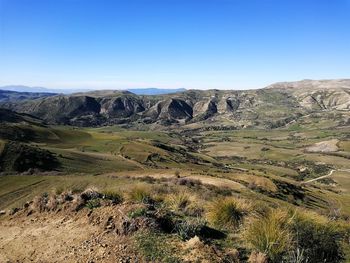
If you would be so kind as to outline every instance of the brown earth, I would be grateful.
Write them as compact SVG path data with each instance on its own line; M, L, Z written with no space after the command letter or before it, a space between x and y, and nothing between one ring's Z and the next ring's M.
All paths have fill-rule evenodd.
M107 222L110 217L116 220L120 220L126 210L125 205L118 208L113 206L98 208L91 213L88 209L84 209L78 212L69 212L65 211L37 213L27 216L25 210L13 216L5 216L0 221L0 262L107 262L144 262L141 257L135 253L134 244L129 235L119 235L109 226Z

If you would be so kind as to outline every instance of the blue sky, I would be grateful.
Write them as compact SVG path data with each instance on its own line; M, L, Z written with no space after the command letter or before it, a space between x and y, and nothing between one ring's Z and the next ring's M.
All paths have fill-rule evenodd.
M259 88L274 82L306 79L350 78L350 0L109 0L0 0L0 85L18 84L56 88L100 88L109 89L140 88L144 87L202 89L214 88L221 89L236 89Z

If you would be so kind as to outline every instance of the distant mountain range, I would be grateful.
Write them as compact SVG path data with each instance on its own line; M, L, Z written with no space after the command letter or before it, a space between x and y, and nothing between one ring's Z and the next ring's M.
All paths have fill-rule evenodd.
M0 87L0 90L2 90L20 92L45 93L66 94L80 93L84 92L93 91L93 89L53 89L41 87L32 87L21 85L6 85L8 86L4 86ZM155 95L170 94L185 91L187 90L183 88L175 89L170 89L148 88L141 88L139 89L125 89L128 91L133 93L137 95Z
M339 80L307 80L295 82L288 82L276 83L265 88L254 90L188 90L171 94L159 95L162 90L154 89L146 89L126 91L103 90L83 92L67 95L57 95L42 93L37 94L35 98L27 97L32 94L15 94L18 99L8 99L0 100L0 107L23 113L29 114L44 120L49 123L82 126L94 126L120 124L138 127L151 124L155 129L171 125L193 127L219 126L224 125L239 128L243 127L268 128L280 127L292 122L303 116L313 113L322 114L333 111L341 123L348 123L347 115L350 111L350 79L341 79ZM140 95L150 91L152 95ZM340 114L345 114L343 119Z
M3 102L14 102L26 100L33 100L46 97L57 95L56 93L40 92L22 92L6 90L1 90L0 88L0 103Z

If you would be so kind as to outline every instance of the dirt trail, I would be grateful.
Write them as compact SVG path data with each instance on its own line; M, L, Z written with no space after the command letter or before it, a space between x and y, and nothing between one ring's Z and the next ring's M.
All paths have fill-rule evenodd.
M343 172L349 172L350 174L350 169L339 169L335 170L333 169L326 175L325 175L312 179L308 180L302 183L305 184L317 181L331 176L333 173L338 171Z

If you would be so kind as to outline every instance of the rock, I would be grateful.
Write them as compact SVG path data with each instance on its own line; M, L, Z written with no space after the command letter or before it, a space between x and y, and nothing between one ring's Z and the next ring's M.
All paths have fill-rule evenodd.
M111 230L115 229L115 224L112 216L110 216L107 220L104 226L104 229L107 230Z
M203 242L200 240L198 236L196 236L190 239L186 242L186 246L188 249L197 248L204 246Z
M268 263L268 259L266 255L266 254L260 252L254 251L253 251L250 256L248 260L249 263Z
M239 252L238 250L233 248L226 252L225 256L225 260L227 260L224 262L229 262L236 263L240 262L239 257Z
M9 210L9 215L13 215L19 211L21 209L17 208L11 208L13 209Z
M81 193L80 197L85 201L91 200L92 199L96 199L101 197L101 194L95 190L93 189L89 189L85 190L85 191Z

